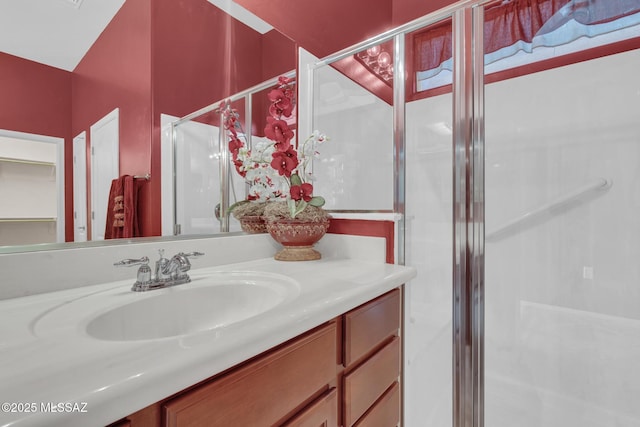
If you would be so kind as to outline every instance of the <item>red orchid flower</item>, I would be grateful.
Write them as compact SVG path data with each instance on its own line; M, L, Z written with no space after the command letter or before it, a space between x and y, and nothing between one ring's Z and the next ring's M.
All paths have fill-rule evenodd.
M281 144L280 146L276 145L276 149L279 151L286 151L290 145L290 141L294 136L293 132L289 127L285 121L272 118L273 117L267 117L267 124L264 129L265 136L270 139L276 142L276 144Z
M293 82L293 78L291 78L284 76L279 76L278 80L278 84L282 86L290 85L288 84L292 82Z
M295 185L290 188L290 194L292 199L296 201L303 200L308 203L312 198L313 188L312 184L308 183L304 183L300 185Z
M237 158L238 153L240 149L244 146L243 142L237 137L238 136L233 134L230 136L229 145L229 149L232 154L233 154L234 158Z
M239 159L235 158L237 159L233 159L233 163L237 172L240 176L245 177L246 175L246 171L242 170L243 162Z
M286 151L278 151L273 153L271 165L272 168L278 171L279 175L283 176L290 177L293 171L298 165L297 152L290 146Z
M281 116L290 117L292 113L293 107L290 96L289 97L286 90L280 89L273 89L268 93L268 98L271 103L269 110L269 114L273 117L279 118Z
M235 110L225 110L223 114L224 114L224 122L225 128L230 129L228 128L234 127L235 123L237 120L237 118Z

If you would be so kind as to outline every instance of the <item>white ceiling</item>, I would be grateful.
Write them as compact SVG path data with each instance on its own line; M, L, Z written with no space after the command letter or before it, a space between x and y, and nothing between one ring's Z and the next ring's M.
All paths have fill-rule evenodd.
M0 51L65 70L72 71L121 7L125 0L0 0ZM262 34L273 28L231 0L208 0L208 1Z

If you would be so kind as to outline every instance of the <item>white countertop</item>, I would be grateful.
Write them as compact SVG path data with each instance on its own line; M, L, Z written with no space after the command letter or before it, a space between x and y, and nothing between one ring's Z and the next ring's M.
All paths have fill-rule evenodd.
M87 306L76 301L98 293L128 295L132 280L95 285L0 301L0 403L14 403L13 408L21 412L0 412L0 426L104 426L218 373L321 324L410 280L416 273L412 268L361 260L332 258L308 262L279 262L269 258L215 267L192 269L191 277L224 271L248 271L284 275L298 283L300 292L296 298L254 318L224 327L191 335L143 341L101 341L87 335L82 326L82 312ZM69 317L67 323L58 315L55 322L49 320L60 307L83 307L74 317L73 310L65 310ZM57 407L58 403L68 405L60 408L86 412L43 412L43 408Z

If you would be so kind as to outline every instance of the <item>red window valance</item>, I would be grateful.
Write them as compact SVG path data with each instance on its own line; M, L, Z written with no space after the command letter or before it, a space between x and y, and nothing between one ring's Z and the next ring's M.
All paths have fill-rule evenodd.
M637 25L640 21L640 0L506 0L485 6L484 40L486 59L490 62L512 55L519 50L530 50L536 36L542 46L555 46L568 43L583 36L592 37L626 26ZM452 43L452 28L450 19L413 34L413 62L414 72L423 74L422 78L427 78L443 69L451 69ZM600 25L598 29L580 27L611 23L619 20L620 25ZM565 31L564 25L572 21L577 24ZM638 15L637 19L624 21L622 18Z

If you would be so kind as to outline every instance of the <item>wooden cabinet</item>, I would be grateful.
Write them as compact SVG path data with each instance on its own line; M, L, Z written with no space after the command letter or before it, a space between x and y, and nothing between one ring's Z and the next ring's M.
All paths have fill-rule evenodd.
M399 423L399 415L401 406L400 393L400 386L399 382L394 382L393 384L385 393L358 421L355 425L355 427L382 427L397 426Z
M336 323L332 322L311 333L208 384L202 386L184 395L164 403L164 426L171 427L199 426L208 427L279 425L285 422L312 401L320 393L326 391L336 376L336 357L337 335Z
M342 380L343 386L343 425L346 427L366 425L392 427L400 423L400 404L398 383L401 371L401 341L399 336L401 307L399 290L394 290L344 315L344 371Z
M176 395L133 414L114 426L147 427L241 426L262 427L278 426L295 427L393 427L399 425L401 402L400 382L401 362L400 318L401 312L401 292L396 289L239 366Z
M295 417L288 422L284 424L284 427L338 427L338 402L337 389L334 387Z

